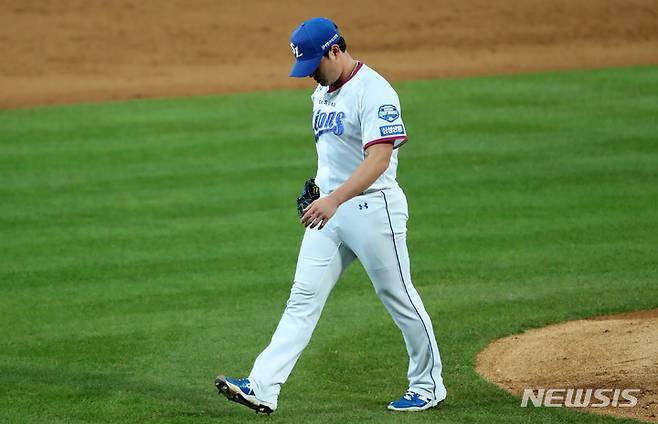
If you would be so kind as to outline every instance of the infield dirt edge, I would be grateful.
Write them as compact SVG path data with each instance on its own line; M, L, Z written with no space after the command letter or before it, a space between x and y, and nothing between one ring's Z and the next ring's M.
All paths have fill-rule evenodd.
M314 87L309 79L287 77L293 60L288 44L290 33L302 20L329 13L320 5L292 0L277 2L246 1L231 3L191 0L181 7L175 3L129 0L104 4L102 14L92 3L66 0L50 3L9 0L0 17L0 50L4 53L0 66L0 108L7 108L148 98L200 96L225 93ZM340 0L333 7L341 14L334 16L352 54L392 81L566 70L658 65L658 28L655 24L656 4L654 0L607 0L521 2L510 0L442 0L435 2L394 2L371 0L356 3ZM395 31L391 31L387 4L395 9Z
M565 389L570 388L636 388L641 389L637 406L630 408L578 408L578 410L653 423L658 423L658 382L650 377L658 375L658 308L563 322L501 338L489 343L476 357L476 371L481 377L514 395L520 397L524 389L555 388Z

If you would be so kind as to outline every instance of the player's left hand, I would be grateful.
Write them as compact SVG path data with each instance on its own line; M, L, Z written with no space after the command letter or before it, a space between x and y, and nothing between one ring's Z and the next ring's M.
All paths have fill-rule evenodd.
M301 222L306 227L314 228L317 226L319 230L323 228L331 217L334 215L339 205L337 201L336 202L330 194L329 196L323 197L312 202L309 206L304 209L304 213L301 218Z

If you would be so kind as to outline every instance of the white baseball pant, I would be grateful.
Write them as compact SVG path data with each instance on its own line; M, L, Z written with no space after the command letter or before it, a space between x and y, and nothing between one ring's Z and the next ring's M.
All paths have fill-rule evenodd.
M406 225L408 218L408 208L404 191L398 186L390 189L376 191L355 197L342 204L322 230L307 228L300 249L294 281L286 308L269 345L258 357L249 376L258 399L276 408L280 388L286 381L300 355L310 340L328 296L342 273L355 258L359 259L371 280L377 294L403 334L409 358L408 374L409 389L439 401L447 397L442 378L442 364L431 321L411 280L409 258L406 243Z

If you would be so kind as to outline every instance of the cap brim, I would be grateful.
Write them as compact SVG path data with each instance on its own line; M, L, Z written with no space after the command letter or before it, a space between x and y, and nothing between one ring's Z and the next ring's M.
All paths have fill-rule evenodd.
M315 72L321 62L322 56L319 57L298 61L294 64L291 71L289 75L291 77L296 77L300 78L309 76Z

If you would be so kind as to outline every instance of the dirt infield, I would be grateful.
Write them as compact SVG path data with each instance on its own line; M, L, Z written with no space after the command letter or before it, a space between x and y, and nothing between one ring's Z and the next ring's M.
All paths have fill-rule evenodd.
M481 376L513 394L520 396L525 388L589 389L641 389L636 407L601 408L589 407L587 411L658 423L658 309L652 310L562 323L500 339L490 344L477 356L477 371ZM593 397L591 402L602 404Z
M395 1L389 0L335 1L330 11L311 2L244 0L240 1L206 0L169 1L151 0L0 0L0 108L147 97L180 96L309 86L309 81L286 78L292 58L287 41L291 30L299 21L312 16L329 15L337 20L353 54L393 80L564 69L658 64L658 0L483 0Z

